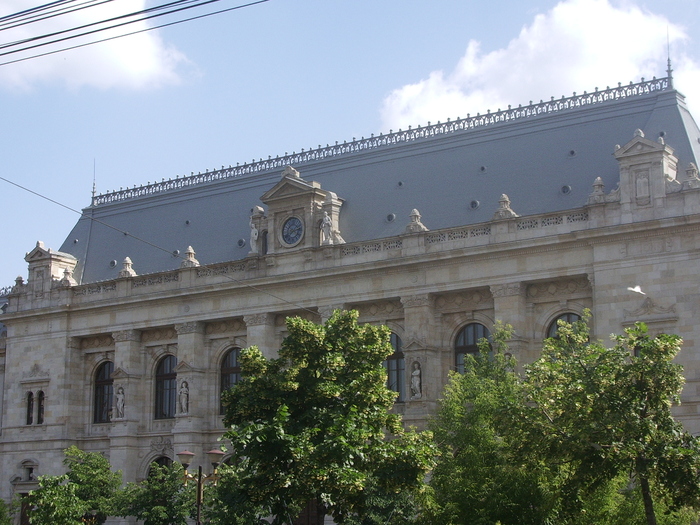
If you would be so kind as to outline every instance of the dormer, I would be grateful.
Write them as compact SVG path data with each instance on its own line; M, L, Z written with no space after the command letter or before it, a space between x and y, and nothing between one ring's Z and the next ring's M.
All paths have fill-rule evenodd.
M641 213L647 218L652 218L657 215L652 210L664 207L667 193L672 192L676 185L680 190L680 183L676 180L678 159L674 155L674 150L663 142L662 138L655 142L646 138L641 130L637 129L632 140L623 146L617 146L614 155L619 164L620 170L620 201L624 213ZM649 212L644 212L643 208L648 208Z
M28 264L28 281L27 285L29 290L36 295L49 292L54 281L59 281L66 276L66 269L71 275L78 261L74 256L66 253L54 251L45 247L42 241L38 241L35 248L26 254L25 260Z
M289 166L282 173L281 180L261 197L261 201L267 206L267 215L263 216L259 209L253 213L250 223L264 235L267 253L283 253L290 250L316 247L344 243L338 227L338 221L342 201L332 192L322 189L320 183L314 181L309 182L301 178L297 170Z

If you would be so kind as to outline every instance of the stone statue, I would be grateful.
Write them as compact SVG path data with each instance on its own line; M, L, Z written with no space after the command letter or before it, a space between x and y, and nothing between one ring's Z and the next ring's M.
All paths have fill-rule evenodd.
M416 361L413 364L413 369L411 373L411 399L421 399L422 395L422 389L421 370L420 363Z
M179 401L179 412L182 414L187 414L189 409L189 391L188 384L186 381L182 381L178 397Z
M259 234L258 230L252 220L252 216L249 224L250 228L250 251L256 254L258 250L257 247L257 242Z
M326 245L333 244L332 233L332 220L326 211L324 211L321 225L322 239L322 244Z
M115 395L116 401L116 418L119 419L124 418L125 398L125 393L123 387L119 386Z

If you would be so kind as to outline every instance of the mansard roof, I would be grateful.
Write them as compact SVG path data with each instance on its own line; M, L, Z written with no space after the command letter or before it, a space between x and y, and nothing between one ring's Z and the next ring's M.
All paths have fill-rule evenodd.
M660 137L672 148L680 169L700 160L700 133L680 93L672 89L667 79L655 80L517 108L391 133L236 167L95 197L59 250L79 259L73 276L82 284L116 278L126 257L130 257L138 275L179 268L180 261L172 252L193 246L200 264L239 260L249 255L250 214L279 182L286 165L299 171L303 184L318 182L324 192L332 192L343 201L338 229L347 243L403 234L413 209L420 210L423 224L431 230L491 221L502 194L510 195L512 209L521 216L575 208L585 205L594 180L600 176L608 192L619 183L619 167L614 155L616 145L628 143L637 128L653 141Z

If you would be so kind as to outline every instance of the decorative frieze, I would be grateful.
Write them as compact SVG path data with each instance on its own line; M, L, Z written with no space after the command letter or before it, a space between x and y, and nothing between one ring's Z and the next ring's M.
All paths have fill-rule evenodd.
M173 340L177 338L177 333L174 328L170 327L158 329L143 331L141 337L141 342L147 343L150 342L168 340Z
M97 348L108 348L114 346L114 340L112 335L103 334L89 337L81 338L80 343L80 350L87 350Z
M236 319L235 320L231 320L212 322L206 324L205 332L207 335L231 333L244 332L245 330L245 325L243 321Z
M589 292L591 288L591 283L588 278L583 276L578 278L566 279L549 282L530 284L527 288L527 298L534 299L550 298L558 296L569 296L576 293L585 292Z
M174 328L177 335L183 335L193 333L202 333L204 330L204 324L200 322L188 322L184 323L176 324Z
M430 306L431 300L429 294L419 294L417 295L409 296L401 298L401 302L405 308L418 307Z
M440 294L435 300L435 305L439 311L466 310L472 310L484 305L490 298L486 289L463 292Z
M268 324L270 321L270 314L266 313L260 313L256 314L252 314L244 316L244 321L247 326L255 326Z
M490 286L490 290L493 297L497 298L509 296L516 296L521 294L523 286L520 282L515 283L499 284Z
M137 330L123 330L121 331L116 331L112 333L112 339L116 342L139 341L141 338L141 333Z

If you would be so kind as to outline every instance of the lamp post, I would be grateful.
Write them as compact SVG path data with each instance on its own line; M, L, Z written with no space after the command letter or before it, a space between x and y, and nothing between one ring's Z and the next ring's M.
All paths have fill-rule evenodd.
M206 482L211 482L215 484L218 479L217 468L220 463L224 452L214 449L207 452L207 456L213 467L213 472L207 475L203 473L201 464L198 468L198 472L196 475L188 473L187 470L195 454L186 450L177 454L178 460L184 467L184 483L187 484L188 480L195 480L197 484L196 505L196 525L201 525L201 511L203 496L203 487Z

